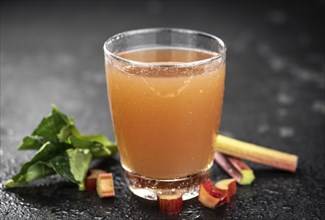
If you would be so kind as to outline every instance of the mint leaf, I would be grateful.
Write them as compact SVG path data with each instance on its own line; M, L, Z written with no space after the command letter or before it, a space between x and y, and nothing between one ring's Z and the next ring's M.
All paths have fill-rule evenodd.
M20 150L31 149L38 149L47 141L54 142L58 142L59 140L58 135L61 131L62 128L68 125L73 124L73 119L69 119L66 115L59 111L57 107L54 105L52 105L52 113L46 117L42 119L42 120L35 130L34 130L30 136L25 137L19 147Z
M96 158L104 157L112 155L114 153L111 151L115 151L116 145L111 143L112 144L107 145L108 142L105 141L106 145L103 144L103 141L102 143L97 141L92 141L90 140L95 140L94 137L88 138L84 136L77 136L73 135L69 137L69 140L73 147L78 148L85 149L89 149L93 157ZM98 140L102 139L102 137L101 136Z
M65 152L68 154L69 158L70 170L75 180L78 183L80 191L85 189L84 180L86 176L92 157L91 153L90 153L89 149L69 149Z
M34 172L33 176L38 176L39 179L41 176L41 174L35 174L36 170L37 170L36 167L32 168L35 164L39 162L43 162L45 163L49 160L56 155L69 148L70 146L66 144L57 144L55 145L49 142L46 142L37 152L33 158L28 162L23 165L18 174L15 175L12 179L11 183L14 182L15 186L31 181L31 178L33 181L33 179L30 175L32 174L29 172ZM10 187L10 185L6 184L7 187ZM38 169L39 170L40 170L39 166ZM49 172L44 172L47 173Z
M41 162L36 162L36 163L30 166L25 173L26 174L21 174L21 175L17 181L15 181L12 179L8 181L5 185L5 188L11 188L16 187L26 182L31 182L38 179L43 178L47 176L51 175L55 173L53 169L49 167L45 164Z
M69 137L73 132L75 130L77 130L75 126L72 124L68 124L61 128L61 129L57 136L60 142L66 142L70 143L67 141Z
M52 142L57 142L58 140L57 134L59 133L63 126L70 124L70 121L66 115L62 113L54 106L52 106L52 113L48 116L44 118L43 119L36 129L33 131L32 135L35 135L40 136Z
M56 173L65 179L78 184L81 191L84 187L84 180L89 168L90 163L93 158L107 157L113 155L117 152L117 145L106 138L103 134L89 135L81 134L75 125L73 118L69 118L54 105L52 105L52 110L51 114L44 118L42 120L32 134L25 137L19 147L19 150L30 150L28 149L38 150L33 158L29 162L25 163L17 174L5 184L5 187L15 187L28 182Z
M86 140L100 143L106 146L108 146L113 145L113 142L109 141L105 136L106 135L101 134L91 135L81 135L83 134L78 135L78 137L83 140Z
M79 189L82 190L84 189L84 180L88 171L89 167L92 157L90 152L89 149L68 149L62 154L58 155L50 160L48 163L49 166L53 168L56 173L65 179L75 183L79 185Z
M54 157L49 161L47 162L48 166L52 167L55 172L59 175L65 179L75 183L77 183L77 181L75 180L73 175L70 170L69 157L67 153L65 152L63 152L63 153Z
M19 147L19 150L31 150L29 149L37 150L41 148L47 141L46 139L40 136L34 135L29 135L24 138L22 143Z
M117 148L117 144L112 142L106 138L106 136L102 134L99 134L95 135L82 135L78 137L82 140L86 140L91 141L95 143L99 143L103 145L103 147L102 151L108 152L109 150L110 154L108 156L117 153L118 149ZM105 154L104 152L98 151L100 152L96 152L95 155L97 157L106 156Z
M26 182L30 182L36 180L40 178L46 177L46 176L54 174L54 173L53 169L49 167L45 164L42 162L37 162L29 167L27 173L26 171L25 180Z

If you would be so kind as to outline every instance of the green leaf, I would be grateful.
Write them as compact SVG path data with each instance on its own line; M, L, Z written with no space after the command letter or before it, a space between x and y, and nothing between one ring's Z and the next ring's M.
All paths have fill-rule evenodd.
M55 173L53 169L49 167L45 164L42 162L38 162L29 167L27 172L26 173L25 181L27 182L31 182L40 178L42 178L51 175Z
M84 180L88 170L92 158L106 157L115 154L117 151L117 145L109 140L102 134L92 135L82 135L74 124L73 118L69 118L63 113L58 110L56 106L52 105L52 110L51 114L44 118L42 120L32 134L25 137L19 147L19 150L24 150L31 149L38 150L33 158L22 166L20 171L11 180L6 183L5 187L15 187L28 182L56 173L66 179L79 185L79 189L84 189Z
M86 135L80 134L78 130L76 129L72 130L72 134L69 138L69 143L70 143L76 148L89 148L94 158L98 158L103 157L110 156L116 153L117 153L117 145L106 138L106 136L102 134L90 135Z
M63 153L52 158L48 163L49 166L53 168L56 173L65 179L75 183L77 183L77 182L74 177L70 170L69 157L67 153L65 152L63 152Z
M102 135L90 136L78 135L80 136L71 135L69 138L70 143L76 148L88 149L90 150L93 157L94 158L98 158L110 156L117 151L117 146L106 139L106 137ZM102 142L97 142L100 141Z
M90 151L87 149L69 149L64 152L64 153L53 158L48 162L49 166L50 166L54 169L57 174L66 179L79 185L79 189L82 190L84 189L84 180L88 171L92 156L91 155Z
M103 151L109 151L110 153L110 154L106 156L113 155L118 152L117 144L107 139L105 135L101 134L96 134L98 135L82 135L79 137L83 140L87 140L102 144L104 147ZM107 155L102 155L105 156Z
M17 185L28 182L33 180L33 176L38 176L39 179L41 176L41 174L35 174L35 172L40 171L42 169L34 164L41 162L46 162L53 157L59 153L67 149L67 148L71 147L71 145L63 144L57 144L55 145L49 142L46 142L37 152L33 158L28 162L24 164L18 174L15 175L12 179L13 182ZM33 174L32 174L28 172L33 172ZM35 165L36 166L37 167L32 167Z
M43 178L47 176L51 175L55 173L53 169L49 167L45 164L41 162L36 162L36 163L30 166L25 174L23 178L20 178L21 180L23 179L24 181L17 182L12 179L8 181L5 185L6 188L11 188L16 187L23 183L31 182L38 179Z
M65 114L61 113L54 105L52 108L52 113L48 116L44 118L43 119L36 129L33 131L32 135L35 135L40 136L51 142L55 142L59 141L57 136L63 127L71 123L70 122L70 121Z
M85 187L84 182L92 157L91 153L90 153L89 149L69 149L65 152L68 154L69 158L70 170L74 178L77 182L80 190L84 190Z
M52 105L52 113L46 117L42 119L42 120L35 130L32 133L32 135L25 137L19 147L20 150L31 149L38 149L47 141L54 142L58 142L59 140L58 135L63 127L73 124L73 119L69 119L66 115L59 111L57 107L54 105Z
M74 146L72 147L79 148L85 149L94 147L94 142L86 140L84 140L74 135L71 135L69 138L69 142ZM100 143L98 144L102 146Z
M73 124L69 124L65 126L61 128L61 129L58 135L57 136L60 142L68 142L68 139L70 135L71 135L73 130L75 129L75 126Z
M22 143L20 144L19 149L20 150L31 150L29 149L37 150L41 148L47 141L47 140L40 136L34 135L29 135L24 138Z
M93 141L98 142L104 145L108 146L113 144L113 142L109 141L106 137L106 136L102 134L90 135L84 135L80 134L79 137L80 138L83 140Z

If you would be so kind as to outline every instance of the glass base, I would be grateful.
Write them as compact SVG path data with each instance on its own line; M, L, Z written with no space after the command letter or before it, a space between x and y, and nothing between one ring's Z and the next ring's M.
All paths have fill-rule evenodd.
M182 178L172 179L166 180L158 179L154 179L142 176L136 173L125 170L125 175L129 189L134 194L145 199L152 200L156 200L158 195L164 194L165 195L179 194L179 193L183 194L183 200L187 200L198 196L199 190L199 185L203 182L209 177L212 163L206 170L199 173Z

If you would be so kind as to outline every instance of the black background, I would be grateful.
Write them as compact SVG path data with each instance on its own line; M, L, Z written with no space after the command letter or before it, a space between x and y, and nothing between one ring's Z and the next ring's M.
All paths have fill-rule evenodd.
M295 1L241 1L59 1L25 2L17 1L1 1L1 128L0 219L220 219L322 219L325 215L325 170L324 119L325 112L324 83L324 1L306 1L302 3ZM196 199L184 202L184 211L172 217L158 212L155 202L143 200L132 195L126 187L118 159L109 161L99 161L94 165L114 172L117 195L115 199L101 200L94 193L80 192L74 186L55 176L23 188L4 190L2 185L16 173L22 164L32 156L33 152L17 152L17 146L22 138L31 132L43 116L50 112L50 104L54 103L67 114L75 117L76 123L84 133L105 133L109 138L114 139L107 101L102 45L107 38L121 31L148 27L178 27L206 31L223 39L227 45L227 74L221 133L251 142L299 155L299 164L297 172L293 174L250 163L255 172L256 180L251 186L239 187L237 195L230 204L211 210L201 206ZM224 178L225 174L214 164L212 180Z

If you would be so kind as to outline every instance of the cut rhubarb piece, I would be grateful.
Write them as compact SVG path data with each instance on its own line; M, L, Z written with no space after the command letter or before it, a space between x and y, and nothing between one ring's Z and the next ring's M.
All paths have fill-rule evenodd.
M175 214L181 211L183 206L182 194L172 194L170 195L158 195L158 199L157 197L158 202L158 206L160 211L164 213L173 214Z
M100 198L104 198L113 197L115 196L114 186L113 177L112 173L102 173L98 175L97 180L97 193Z
M236 180L239 184L243 185L247 185L252 183L255 178L253 171L241 160L233 157L227 156L217 152L215 152L214 157L217 164L227 173Z
M214 157L215 161L226 173L232 177L239 183L242 178L242 177L241 173L232 166L225 155L221 154L217 152L215 152Z
M99 174L106 173L106 171L98 169L92 169L89 171L89 175L87 177L85 181L86 189L88 191L96 191L96 186L97 178Z
M226 199L227 203L229 203L231 198L236 192L236 180L234 179L223 179L225 180L221 180L216 183L215 186L217 189L227 194L227 198Z
M228 156L227 156L229 161L233 166L233 167L241 173L242 177L242 178L239 182L239 184L243 185L247 185L252 183L255 178L253 171L248 165L241 160L240 159Z
M199 195L198 200L205 206L210 208L214 208L218 206L223 204L225 202L227 195L227 194L217 189L209 178L205 182L200 185Z

